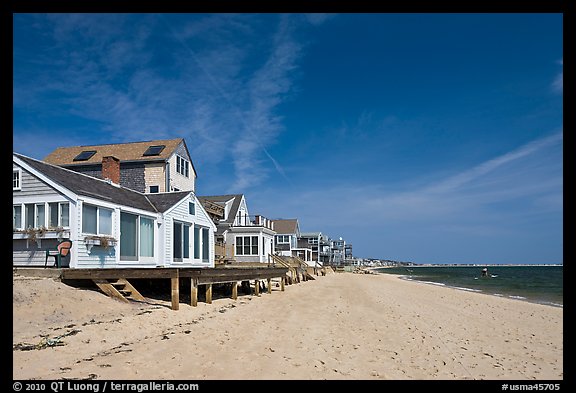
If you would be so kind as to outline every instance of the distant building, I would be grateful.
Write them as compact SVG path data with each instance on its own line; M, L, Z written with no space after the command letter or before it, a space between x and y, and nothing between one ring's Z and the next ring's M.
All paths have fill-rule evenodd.
M298 248L298 239L300 236L300 231L298 219L274 219L273 222L276 233L275 238L275 247L274 249L277 254L285 256L292 256L296 254L292 252Z
M198 197L206 210L210 214L217 226L215 240L216 260L225 260L241 262L268 262L268 255L274 253L274 230L272 221L260 215L250 215L244 194L231 194L233 195L203 196Z

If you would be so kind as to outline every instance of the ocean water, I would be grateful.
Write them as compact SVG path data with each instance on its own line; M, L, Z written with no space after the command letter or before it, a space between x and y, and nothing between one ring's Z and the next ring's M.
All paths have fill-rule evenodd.
M421 281L433 284L447 286L463 290L479 292L499 296L563 307L563 266L526 266L488 266L488 277L482 277L481 272L484 266L412 266L375 269L379 273L402 275L405 279Z

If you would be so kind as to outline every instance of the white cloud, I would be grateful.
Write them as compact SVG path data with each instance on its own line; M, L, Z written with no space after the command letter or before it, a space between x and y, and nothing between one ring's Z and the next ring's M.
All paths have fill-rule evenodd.
M563 92L563 71L561 71L556 77L553 82L552 85L552 90L556 92L562 94ZM560 65L563 66L563 60L562 58L559 62Z
M135 23L134 15L52 14L44 18L37 16L36 28L54 39L49 53L21 53L31 62L41 61L45 72L15 78L14 109L35 107L37 114L48 109L47 116L75 116L90 120L109 135L100 135L107 143L180 136L186 137L196 163L217 163L227 160L233 164L234 178L231 188L223 191L241 191L261 182L274 173L287 179L281 163L272 156L270 149L283 130L282 118L278 114L278 106L293 94L296 69L302 54L302 46L294 37L295 30L303 26L304 18L295 14L260 17L247 14L220 14L185 17L170 17L159 14L141 16L146 23ZM326 18L319 16L311 18L318 24Z

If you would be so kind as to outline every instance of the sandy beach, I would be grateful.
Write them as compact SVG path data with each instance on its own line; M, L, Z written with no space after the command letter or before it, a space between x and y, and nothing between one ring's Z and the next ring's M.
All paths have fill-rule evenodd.
M276 286L271 294L241 295L236 301L225 297L215 298L211 306L200 301L197 308L182 302L179 311L170 310L168 301L154 300L157 304L121 303L97 291L74 288L53 279L13 276L13 379L181 379L185 380L220 379L387 379L395 380L452 379L563 379L563 309L559 308L403 280L393 275L338 273L287 287L283 293ZM30 349L31 345L46 343L48 338L59 345L39 345L40 349Z

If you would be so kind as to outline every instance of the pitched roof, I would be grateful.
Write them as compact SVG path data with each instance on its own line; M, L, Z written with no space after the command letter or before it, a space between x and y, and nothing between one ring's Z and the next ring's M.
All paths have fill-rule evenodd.
M182 137L174 139L158 140L125 143L82 146L62 147L57 148L44 158L44 161L51 164L63 166L95 164L101 164L103 157L109 156L113 156L117 158L122 162L129 161L165 161L172 155L177 147L184 141ZM74 161L74 158L84 151L95 151L95 153L86 160L80 161ZM152 146L162 146L166 146L156 155L144 155L147 150Z
M150 194L145 194L145 195L153 206L160 212L165 212L181 200L191 192L189 191L181 191L179 192L158 193Z
M239 209L243 194L231 194L227 195L207 196L197 196L201 203L206 200L225 206L226 203L231 200L234 199L228 215L227 219L220 222L231 224L234 222L236 216Z
M86 175L54 165L15 153L12 154L31 167L39 171L58 184L78 195L86 196L95 198L125 206L153 212L164 212L185 196L190 191L158 194L145 194L120 186L111 184L106 181Z
M316 238L320 236L321 236L321 232L303 232L300 234L300 238Z
M274 224L274 229L277 233L278 234L293 234L298 232L298 219L275 219L277 220L272 220Z

